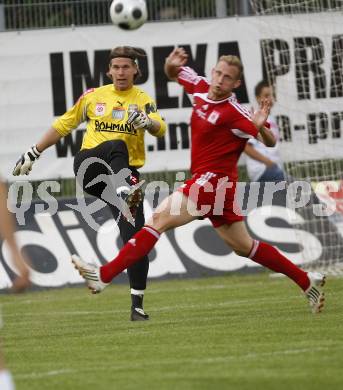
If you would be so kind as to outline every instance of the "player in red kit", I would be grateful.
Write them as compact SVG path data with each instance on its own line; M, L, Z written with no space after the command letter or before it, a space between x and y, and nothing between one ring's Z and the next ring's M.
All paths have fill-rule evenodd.
M243 67L237 56L221 56L212 71L210 82L200 76L192 69L185 66L188 58L183 48L175 48L167 58L165 64L165 71L168 77L182 85L186 92L193 95L193 109L191 119L191 168L192 178L186 181L178 190L162 201L147 224L131 238L114 259L102 267L86 263L77 256L72 256L72 261L93 293L101 292L112 280L117 275L136 262L153 248L162 233L190 222L200 217L208 218L219 235L238 255L246 257L276 272L284 274L294 281L304 292L314 313L320 312L324 304L324 294L321 288L325 282L325 276L316 272L305 272L290 261L271 245L252 239L247 230L234 200L237 178L237 162L246 145L247 140L251 137L257 138L268 146L275 145L275 139L266 122L270 109L270 103L266 101L262 102L260 109L251 114L237 102L233 90L240 86Z

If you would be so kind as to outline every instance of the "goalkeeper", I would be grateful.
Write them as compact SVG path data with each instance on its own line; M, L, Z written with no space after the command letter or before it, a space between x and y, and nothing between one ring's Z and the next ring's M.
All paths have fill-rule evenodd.
M128 215L122 212L111 202L107 202L115 219L118 224L122 240L125 244L144 225L143 200L142 191L135 185L140 182L138 169L145 164L145 151L144 138L146 130L153 136L160 137L164 135L166 126L160 115L152 98L141 89L133 85L141 73L138 64L138 59L144 55L142 50L127 46L114 48L110 53L108 75L114 84L90 89L83 94L72 108L55 121L52 126L36 145L32 146L19 160L14 168L13 175L29 174L33 164L45 149L55 144L63 137L69 134L83 122L88 122L81 149L76 155L74 161L74 170L76 177L82 164L93 159L85 173L82 183L83 188L90 194L107 201L103 196L105 188L108 192L108 184L100 179L109 175L108 165L113 173L117 174L124 169L129 169L130 174L127 178L125 185L117 185L111 189L114 197L124 199L130 211ZM131 320L146 320L150 317L143 311L143 297L146 286L149 263L148 257L144 256L142 260L128 269L128 273L131 290Z

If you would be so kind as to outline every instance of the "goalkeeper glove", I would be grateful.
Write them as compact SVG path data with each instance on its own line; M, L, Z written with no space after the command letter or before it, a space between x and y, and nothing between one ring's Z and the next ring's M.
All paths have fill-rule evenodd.
M131 111L133 112L129 113L128 119L128 123L134 125L132 126L136 129L144 129L150 131L153 127L153 123L152 121L147 114L143 111Z
M13 171L13 175L15 176L24 175L24 174L28 175L32 169L33 163L39 158L41 154L38 150L35 144L32 147L23 154L21 156L17 162Z

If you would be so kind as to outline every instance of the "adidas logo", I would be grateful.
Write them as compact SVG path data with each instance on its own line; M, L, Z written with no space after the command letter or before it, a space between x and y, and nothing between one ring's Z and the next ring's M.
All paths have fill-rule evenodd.
M136 239L130 239L128 242L133 246L135 247L136 245Z

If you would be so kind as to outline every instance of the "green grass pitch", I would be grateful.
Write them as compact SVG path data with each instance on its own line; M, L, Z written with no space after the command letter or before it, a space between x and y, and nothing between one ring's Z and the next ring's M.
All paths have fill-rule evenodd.
M151 282L145 300L145 307L151 316L151 321L133 323L128 320L130 303L127 285L113 285L97 296L92 296L84 287L32 292L19 296L1 295L4 326L1 332L6 361L14 376L18 390L159 389L197 389L273 389L330 390L343 388L343 279L331 277L327 282L325 311L319 315L312 315L305 299L296 286L285 278L270 278L268 272L256 275L217 277L181 281Z

